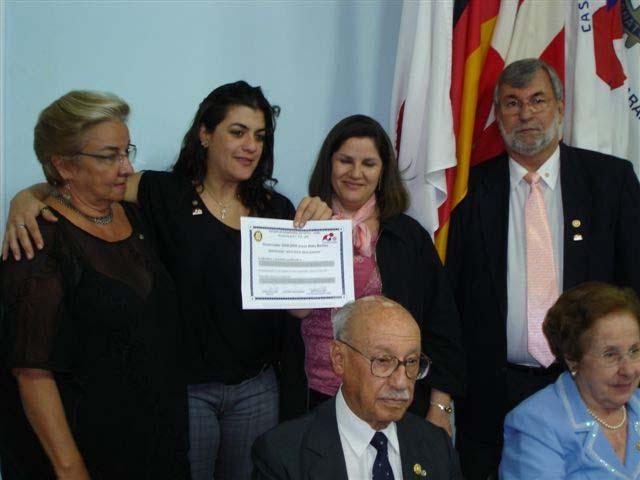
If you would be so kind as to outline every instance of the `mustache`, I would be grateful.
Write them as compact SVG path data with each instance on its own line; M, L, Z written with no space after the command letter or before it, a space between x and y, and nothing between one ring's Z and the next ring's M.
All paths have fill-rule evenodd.
M382 393L380 396L381 399L396 400L403 400L407 401L411 399L411 392L407 389L398 390L394 389L390 389Z

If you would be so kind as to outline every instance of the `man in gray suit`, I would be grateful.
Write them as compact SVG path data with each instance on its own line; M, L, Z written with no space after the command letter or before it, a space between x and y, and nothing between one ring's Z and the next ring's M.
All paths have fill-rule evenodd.
M333 369L343 380L337 396L305 416L280 425L257 439L253 447L254 479L325 480L398 479L423 478L433 480L462 478L456 453L446 432L421 418L406 411L412 401L415 381L427 375L430 362L421 352L420 330L409 312L400 305L384 297L364 297L343 307L334 317L334 339L330 352Z

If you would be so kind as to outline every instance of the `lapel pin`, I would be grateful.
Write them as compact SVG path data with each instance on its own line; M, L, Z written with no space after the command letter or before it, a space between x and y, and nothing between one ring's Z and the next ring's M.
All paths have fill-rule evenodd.
M144 236L143 234L139 234L139 238L140 240L144 240Z
M426 469L425 471L420 464L416 463L415 465L414 463L413 470L414 474L422 477L426 477L427 475Z
M192 205L194 206L198 205L198 201L194 199L193 201L192 199Z
M580 234L575 234L573 237L573 241L581 241L583 240L583 236Z
M192 216L202 215L202 209L198 208L193 208L192 212Z
M581 221L578 219L573 219L571 223L571 225L575 228L577 228L581 226Z

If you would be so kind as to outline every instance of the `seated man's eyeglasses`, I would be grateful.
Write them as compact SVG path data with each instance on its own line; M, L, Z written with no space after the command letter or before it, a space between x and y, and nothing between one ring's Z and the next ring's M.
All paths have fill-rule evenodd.
M386 378L391 376L401 364L405 367L405 373L408 378L412 380L419 380L424 379L427 375L432 361L423 353L409 357L403 360L391 355L387 355L378 357L369 357L355 347L343 340L338 340L359 354L366 359L370 361L371 367L371 373L375 376L381 378Z

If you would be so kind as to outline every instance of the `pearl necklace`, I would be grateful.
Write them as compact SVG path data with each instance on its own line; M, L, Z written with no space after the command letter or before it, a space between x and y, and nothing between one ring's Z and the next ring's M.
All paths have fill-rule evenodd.
M616 430L621 428L625 424L627 417L627 413L625 405L621 406L623 414L622 419L618 424L612 425L606 422L594 413L591 409L587 407L587 410L595 420L606 428L612 430Z
M99 216L95 217L86 214L81 211L72 204L71 201L66 198L57 190L53 190L51 194L57 201L69 209L76 213L80 215L87 220L95 224L100 225L106 225L111 223L113 219L113 213L112 208L113 207L109 206L109 210L107 214L103 216Z

